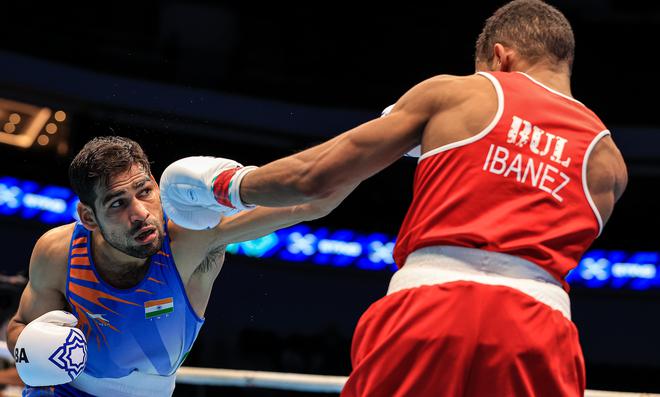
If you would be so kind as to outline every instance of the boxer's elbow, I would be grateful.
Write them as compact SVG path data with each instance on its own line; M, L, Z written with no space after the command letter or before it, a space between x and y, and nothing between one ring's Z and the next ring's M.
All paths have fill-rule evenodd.
M312 200L304 204L297 206L302 210L303 214L303 221L310 221L322 218L328 215L337 207L338 203L328 203L327 200L320 199L316 200Z
M25 328L26 324L19 319L17 315L13 316L7 325L6 336L6 341L8 349L13 354L18 337L23 329Z
M311 220L313 220L325 217L331 214L342 202L345 197L338 190L324 199L317 200L309 203L314 209ZM337 197L341 195L342 197Z

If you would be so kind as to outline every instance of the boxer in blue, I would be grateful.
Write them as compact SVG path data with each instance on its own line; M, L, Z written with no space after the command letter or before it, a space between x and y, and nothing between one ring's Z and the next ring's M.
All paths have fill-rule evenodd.
M200 206L193 190L180 190L180 185L189 182L184 178L203 179L205 175L195 175L195 169L224 168L226 160L203 157L189 158L172 166L180 171L172 189L162 194L151 172L148 159L138 144L129 139L118 137L93 138L78 154L71 164L69 172L71 184L80 198L78 209L80 221L50 230L37 241L30 263L30 280L22 296L19 308L8 328L8 345L15 354L19 373L27 385L23 396L165 396L173 393L176 370L186 358L204 321L203 317L213 284L223 264L225 244L253 239L290 225L323 216L336 207L351 190L307 204L285 208L258 208L235 215L217 212L217 202ZM168 213L176 213L180 222L175 224L168 220ZM190 199L196 206L187 205Z

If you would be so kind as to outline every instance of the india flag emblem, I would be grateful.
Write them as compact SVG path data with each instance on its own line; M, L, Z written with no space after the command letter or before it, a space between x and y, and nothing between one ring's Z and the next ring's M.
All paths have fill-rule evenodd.
M144 302L145 314L145 318L149 319L170 313L174 311L173 297L166 298L157 300L152 300Z

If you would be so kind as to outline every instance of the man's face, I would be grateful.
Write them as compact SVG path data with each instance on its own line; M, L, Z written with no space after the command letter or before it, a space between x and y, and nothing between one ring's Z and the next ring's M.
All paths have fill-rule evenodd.
M95 203L97 223L104 238L112 247L128 255L139 258L146 258L154 254L161 249L164 239L164 228L163 215L158 186L151 176L138 165L134 165L127 171L112 177L107 186L96 186L97 198Z

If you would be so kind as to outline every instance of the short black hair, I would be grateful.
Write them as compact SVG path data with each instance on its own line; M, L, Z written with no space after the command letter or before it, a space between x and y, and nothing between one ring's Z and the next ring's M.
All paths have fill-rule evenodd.
M139 165L145 171L150 174L150 165L146 155L138 143L128 138L116 136L105 136L94 138L85 145L72 161L69 167L69 176L70 184L82 203L87 205L94 209L94 203L96 199L96 187L106 185L113 176L127 171L135 164Z
M574 60L575 41L573 31L569 22L566 18L558 9L539 0L514 0L501 7L490 17L486 20L485 25L477 40L475 58L476 62L488 62L494 57L493 48L496 43L515 48L522 57L533 62L546 58L556 63L567 62L570 71Z

